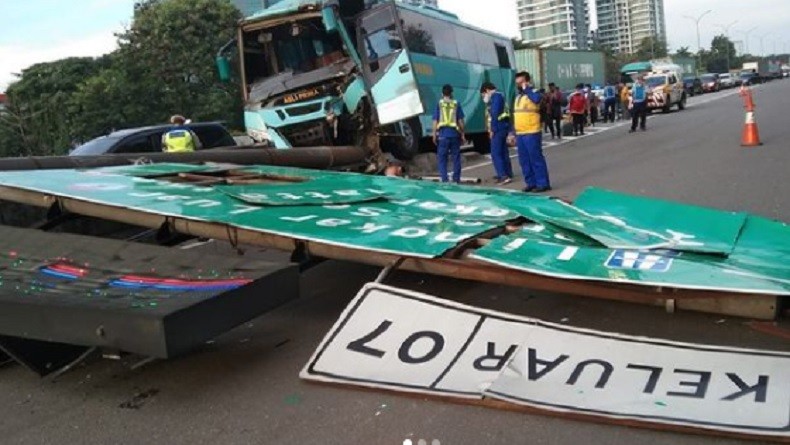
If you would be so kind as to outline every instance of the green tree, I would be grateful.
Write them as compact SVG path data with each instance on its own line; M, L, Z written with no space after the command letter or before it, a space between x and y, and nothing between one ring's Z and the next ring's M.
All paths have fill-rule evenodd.
M80 119L79 108L75 103L74 97L81 83L99 72L106 63L103 59L83 58L68 58L53 62L36 64L24 70L19 80L10 85L7 91L10 107L4 119L6 130L14 133L25 146L21 154L33 154L42 155L63 154L79 136L73 130L76 122Z
M635 54L637 55L639 60L645 60L663 58L668 56L667 41L653 37L645 37L640 43Z
M734 43L724 35L716 35L711 43L710 58L707 64L709 71L716 72L727 72L737 61L737 52Z
M684 46L679 48L676 52L676 55L680 57L687 57L685 58L693 57L693 55L690 50L690 47L686 46Z
M9 108L0 118L0 155L39 155L64 154L70 146L116 129L166 122L170 114L184 114L194 120L220 120L240 125L242 108L238 84L225 84L219 81L214 69L214 53L234 36L239 13L228 0L142 0L135 5L133 21L129 29L118 36L119 50L100 58L72 58L35 65L23 71L20 79L8 88Z
M162 122L170 115L176 113L187 115L194 120L226 120L231 116L238 122L241 110L238 85L224 84L219 80L215 70L214 57L218 49L235 35L235 26L240 17L238 10L228 0L144 0L135 5L134 19L130 28L119 36L119 48L115 67L118 71L102 82L110 89L110 82L119 82L129 86L137 99L136 108L147 108L146 114L129 113L128 118L135 122L147 123Z

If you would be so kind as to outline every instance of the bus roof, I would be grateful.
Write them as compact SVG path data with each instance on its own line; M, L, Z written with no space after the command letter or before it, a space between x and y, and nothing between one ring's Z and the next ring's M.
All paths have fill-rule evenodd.
M321 8L324 2L323 0L280 0L269 7L263 7L259 10L250 16L243 18L241 22L259 21L257 20L265 19L287 15L306 10L320 11Z
M242 19L242 23L256 22L266 19L290 15L299 12L320 11L326 0L279 0L271 6L260 10L252 15ZM505 40L510 40L506 37L471 25L461 21L458 16L448 11L422 5L413 5L394 1L397 7L415 12L430 17L451 23L455 25L464 27L474 31ZM374 7L381 4L394 2L392 0L377 0L369 7Z

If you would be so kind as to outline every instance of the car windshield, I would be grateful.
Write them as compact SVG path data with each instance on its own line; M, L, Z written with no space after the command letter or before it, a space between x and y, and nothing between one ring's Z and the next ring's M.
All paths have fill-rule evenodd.
M81 145L70 152L70 155L76 156L97 155L105 154L114 144L118 142L121 138L117 136L102 136Z
M649 87L656 87L664 85L667 83L667 76L656 76L652 77L647 77L646 82Z
M719 76L720 80L730 79L730 75L728 74L722 74Z
M701 78L703 82L714 82L715 80L715 76L702 76L702 78Z
M686 77L682 79L684 80L682 81L687 82L692 82L696 79L693 77Z

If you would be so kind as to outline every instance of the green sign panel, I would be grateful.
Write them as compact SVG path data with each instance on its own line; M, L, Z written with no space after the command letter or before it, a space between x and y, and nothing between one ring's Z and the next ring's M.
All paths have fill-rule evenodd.
M505 267L559 278L614 282L693 289L702 289L746 293L777 295L790 295L790 268L785 260L790 257L790 229L786 224L757 217L749 217L732 254L727 256L696 253L665 249L612 249L555 226L537 224L524 227L519 233L495 239L485 247L474 252L473 258Z
M468 239L515 221L530 221L516 234L498 237L472 254L476 259L509 268L564 278L790 296L790 229L786 224L756 217L595 189L585 191L574 206L552 198L501 190L432 183L393 178L280 167L257 166L233 170L246 175L244 184L207 186L150 177L191 172L217 174L218 170L201 170L200 166L170 164L85 170L5 172L0 174L1 185L153 214L221 224L296 239L412 257L437 257Z
M467 239L501 225L504 220L519 217L513 211L500 207L491 197L503 193L455 186L442 186L393 178L323 172L320 176L308 170L258 167L244 171L272 177L281 176L304 178L306 182L272 187L280 194L292 188L291 196L275 195L264 206L231 196L229 190L237 186L210 187L140 177L141 172L124 167L96 170L58 170L2 173L0 184L155 214L230 225L235 227L365 250L393 253L406 256L433 257L440 255ZM323 195L343 198L346 192L363 183L369 195L379 200L367 202L349 202L341 199L329 205L279 205L310 192L310 184L318 184ZM265 185L240 186L235 194L241 195L252 187L257 194ZM380 199L382 195L372 191L386 191L396 198ZM184 165L183 172L193 172L195 167ZM149 166L140 166L140 170L150 174ZM176 168L167 171L177 175Z
M640 197L596 188L588 188L577 197L574 204L580 210L620 224L647 229L670 240L670 244L663 246L678 250L711 253L726 255L731 253L748 216L744 213L728 212L651 198ZM615 247L605 242L608 247Z

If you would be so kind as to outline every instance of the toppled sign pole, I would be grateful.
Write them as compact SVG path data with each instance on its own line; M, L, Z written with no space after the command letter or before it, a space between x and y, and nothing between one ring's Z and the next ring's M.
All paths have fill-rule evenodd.
M668 225L664 234L643 229L649 225L637 218L635 228L618 219L616 211L603 218L556 200L496 190L428 184L399 179L265 166L234 169L163 164L147 166L80 171L41 172L7 173L0 176L0 199L41 207L56 207L61 211L156 229L165 226L172 232L294 252L311 257L350 261L386 267L402 259L399 269L490 283L524 287L536 290L770 320L777 315L779 296L790 294L785 267L769 260L785 256L787 225L755 217L671 204L661 211L690 211L701 224L687 227L681 221ZM590 210L601 201L619 200L627 208L629 200L643 199L593 190L580 196ZM775 233L779 242L768 240L779 251L762 250L758 232ZM754 263L769 265L763 270L748 269ZM587 232L572 231L574 224L582 224ZM748 256L754 253L765 256L754 259ZM697 268L703 277L693 277Z

